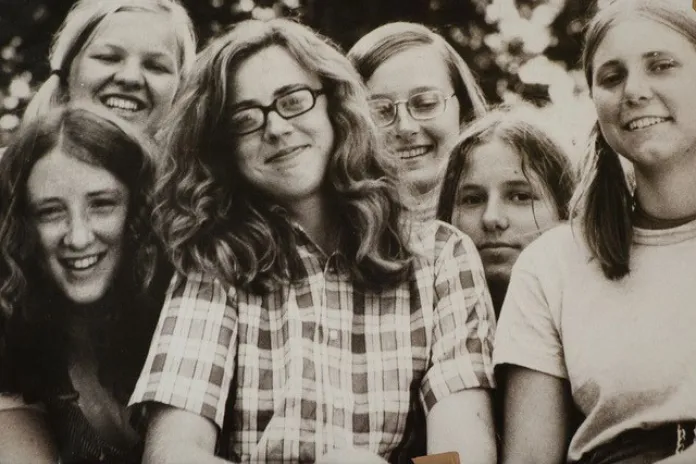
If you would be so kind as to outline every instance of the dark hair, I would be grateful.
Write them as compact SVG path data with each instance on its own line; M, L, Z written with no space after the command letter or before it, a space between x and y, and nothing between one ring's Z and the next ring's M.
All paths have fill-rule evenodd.
M600 125L596 123L588 148L588 152L579 188L573 201L573 215L581 218L583 235L592 254L598 261L605 276L609 279L619 279L630 273L630 253L633 236L632 214L633 198L618 154L608 143L601 131ZM599 10L587 26L582 59L586 79L591 92L593 85L593 72L592 63L595 54L609 30L620 21L641 17L652 20L671 28L696 45L696 16L689 2L669 0L634 0L613 2Z
M0 305L3 315L2 320L11 324L5 332L23 354L29 347L20 345L36 344L34 327L45 327L58 338L66 330L63 316L73 303L61 293L42 267L37 234L29 212L27 197L27 181L37 161L57 148L67 155L107 170L130 191L122 259L110 293L123 301L137 301L144 295L153 277L158 256L156 238L150 224L152 198L151 191L154 180L154 156L151 145L130 125L106 110L79 105L64 108L55 109L23 127L0 159ZM142 307L134 304L124 304L114 308L114 324L104 330L99 361L111 358L123 360L134 347L114 342L121 338L132 339L147 328L143 321L152 319L152 314L144 314ZM60 344L40 343L42 353L52 358L63 354L64 346ZM122 364L100 363L100 368L112 369L114 383L122 382ZM39 378L44 372L29 372L29 376ZM24 359L24 364L35 365L40 361ZM55 347L56 353L48 352Z
M460 135L451 149L438 204L437 217L446 222L451 222L458 191L461 181L470 165L470 155L475 148L498 139L519 153L523 173L530 179L530 173L535 174L541 182L542 186L552 199L559 219L564 220L568 219L568 207L575 184L572 164L563 147L539 125L534 123L534 118L541 116L534 109L500 106L482 117L472 122Z
M349 51L347 55L365 82L369 80L378 67L391 57L403 51L422 46L432 47L434 51L440 55L446 67L456 95L460 103L460 122L463 123L475 117L483 116L487 108L486 100L468 65L450 44L440 35L421 24L406 22L393 22L378 27L367 34L357 41Z
M243 61L271 45L283 47L303 67L319 76L328 101L328 113L335 133L334 148L327 167L325 187L340 222L343 251L351 273L358 282L378 286L400 281L406 276L412 260L400 222L402 208L395 180L395 168L381 148L370 116L364 89L356 72L334 44L303 25L284 19L243 21L210 43L199 55L194 71L186 81L169 120L164 125L165 156L157 187L158 201L155 213L157 227L179 272L202 271L212 273L228 284L260 290L269 284L299 278L301 265L290 220L282 208L247 182L236 166L230 135L226 129L226 113L228 81Z

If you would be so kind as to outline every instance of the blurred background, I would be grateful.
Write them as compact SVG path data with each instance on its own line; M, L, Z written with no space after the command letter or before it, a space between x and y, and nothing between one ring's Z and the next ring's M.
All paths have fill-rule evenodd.
M594 116L579 62L584 24L594 8L589 0L182 0L196 25L201 45L231 24L245 18L293 17L323 33L347 50L364 34L377 26L390 21L405 20L424 23L442 34L458 50L474 72L488 99L492 102L530 101L550 112L546 122L557 125L569 143L581 145ZM48 75L47 53L51 38L74 1L70 0L0 0L0 147L10 141L25 106L36 88Z

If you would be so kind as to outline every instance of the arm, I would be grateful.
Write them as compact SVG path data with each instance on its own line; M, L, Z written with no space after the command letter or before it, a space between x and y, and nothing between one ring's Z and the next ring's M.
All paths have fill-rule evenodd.
M427 451L429 455L452 451L458 452L461 464L494 464L496 460L496 447L490 391L494 386L492 359L492 347L495 328L495 315L485 279L484 270L477 251L471 239L455 230L435 261L435 291L431 355L431 363L421 385L421 397L427 417Z
M212 421L196 414L166 405L158 405L153 412L149 422L143 459L143 464L185 464L189 463L210 464L221 464L230 462L214 456L215 446L218 433L217 427Z
M0 411L0 463L30 464L53 463L58 462L58 451L42 411L27 407L9 409Z
M438 402L429 413L427 417L427 444L428 454L435 454L453 451L458 452L461 464L496 463L496 449L490 393L484 389L468 389L451 395Z
M502 458L502 463L527 464L558 464L565 463L569 431L568 425L569 411L572 404L568 384L562 379L536 371L517 366L505 366L506 379L503 385L504 395L504 420Z

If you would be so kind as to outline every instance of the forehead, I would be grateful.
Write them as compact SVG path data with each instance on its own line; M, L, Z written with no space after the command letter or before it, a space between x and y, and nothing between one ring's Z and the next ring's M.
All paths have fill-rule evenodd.
M639 59L648 52L660 51L678 54L692 54L696 53L694 46L685 36L665 24L653 19L634 15L634 16L617 21L609 27L604 37L599 44L592 60L594 69L609 61L625 61Z
M268 103L273 99L274 92L283 87L295 85L306 85L315 89L321 87L321 80L317 74L306 69L283 47L274 45L260 50L240 63L231 79L231 101L236 102L244 100L257 100Z
M112 174L104 168L90 164L68 155L62 149L58 148L53 150L38 160L32 169L27 184L27 192L30 200L35 201L52 197L64 198L82 196L94 191L107 190L113 190L126 191L125 186Z
M370 92L374 94L391 94L399 96L403 96L415 89L422 88L437 88L444 91L453 90L449 71L443 57L435 47L427 45L413 47L402 51L390 57L377 67L375 71L367 82Z
M469 159L468 168L464 176L467 181L486 180L524 180L525 178L522 168L521 158L517 152L512 147L496 138L479 145L473 148L469 154Z
M99 25L92 40L87 46L114 46L142 53L153 53L176 56L179 50L175 30L170 17L164 12L134 11L124 11L111 14L104 18Z

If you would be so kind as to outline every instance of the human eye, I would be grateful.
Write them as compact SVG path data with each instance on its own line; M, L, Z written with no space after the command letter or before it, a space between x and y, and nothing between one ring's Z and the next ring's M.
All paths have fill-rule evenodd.
M409 100L409 102L412 107L413 108L421 110L430 110L436 108L440 105L443 100L441 93L437 91L429 91L413 95Z
M234 112L231 117L231 123L233 131L241 134L255 130L261 120L260 112L258 108L246 108Z
M678 63L674 59L670 58L665 58L661 59L653 60L649 65L650 71L659 73L667 71L676 67Z
M527 191L517 191L509 193L509 197L512 202L522 204L526 204L532 202L537 199L535 195L531 192Z
M613 87L619 84L623 78L624 73L617 71L606 71L597 75L596 80L597 84L602 87L609 88Z
M33 207L33 215L36 220L40 223L44 223L45 224L59 221L63 218L65 214L65 210L60 205L54 204L47 204Z
M301 89L282 96L278 100L278 106L285 114L291 115L294 113L300 112L311 106L311 101L312 97L309 91L305 89Z
M471 191L467 191L460 194L459 198L457 203L462 206L473 207L481 205L485 203L487 199L485 194L481 192Z
M161 60L157 60L153 59L146 62L146 68L147 68L157 73L164 74L171 74L174 72L174 68L172 64Z
M90 56L91 58L101 62L108 63L115 63L121 60L121 56L116 52L112 50L101 49L97 49L92 52Z
M394 104L391 100L384 98L380 98L376 99L369 100L370 111L373 117L378 120L390 120L392 116L394 108Z
M96 213L101 215L106 214L110 214L122 205L123 202L118 197L109 195L108 196L100 196L94 197L91 201L89 205L91 210Z

